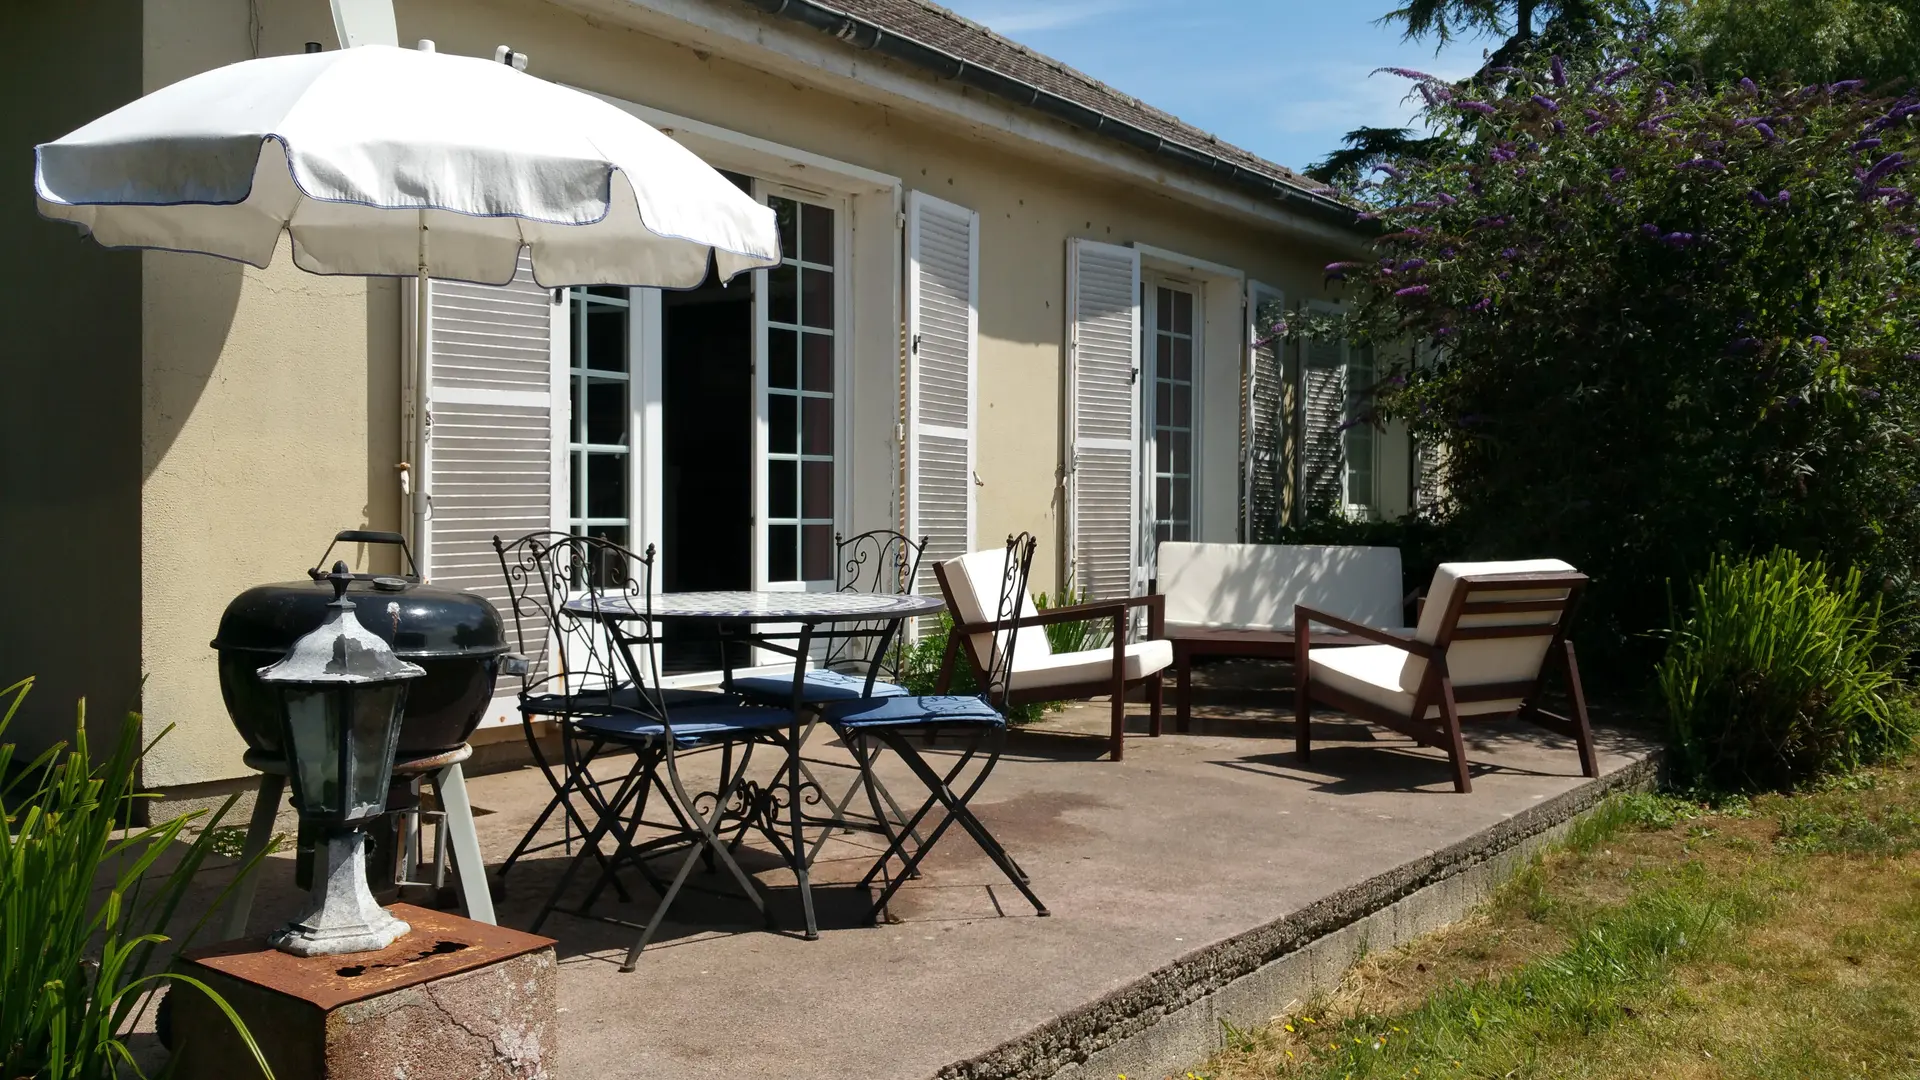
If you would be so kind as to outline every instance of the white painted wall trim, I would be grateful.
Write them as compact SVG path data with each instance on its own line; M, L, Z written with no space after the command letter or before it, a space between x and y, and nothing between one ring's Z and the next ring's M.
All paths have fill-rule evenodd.
M898 177L782 144L579 87L570 87L595 96L639 118L681 143L712 166L740 171L766 171L770 164L782 167L780 183L806 190L814 188L839 194L862 194L891 191L902 184Z
M1239 269L1223 264L1186 255L1152 245L1136 243L1134 247L1140 252L1144 266L1173 273L1218 278L1238 283L1245 280L1245 273Z

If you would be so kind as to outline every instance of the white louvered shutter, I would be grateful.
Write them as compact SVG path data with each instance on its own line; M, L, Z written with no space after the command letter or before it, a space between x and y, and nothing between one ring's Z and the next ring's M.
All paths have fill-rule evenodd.
M1302 350L1301 381L1301 488L1307 509L1316 512L1345 509L1345 465L1341 427L1347 412L1348 400L1344 342L1333 339L1318 338L1305 340Z
M503 287L431 281L429 337L430 367L428 425L424 471L430 479L431 511L422 553L422 572L438 586L481 593L499 606L512 634L504 576L492 542L496 534L506 541L554 526L556 490L555 408L554 381L564 375L553 354L555 307L550 292L534 283L524 252L515 282ZM483 721L490 724L518 718L498 700ZM519 688L503 679L498 691L504 695Z
M1140 518L1139 430L1140 266L1137 250L1080 239L1068 240L1069 407L1070 470L1069 474L1071 589L1092 600L1132 596L1138 589Z
M1278 291L1255 282L1249 282L1246 301L1249 317L1248 360L1244 396L1245 410L1242 431L1242 541L1253 542L1268 538L1283 524L1285 441L1286 428L1283 351L1284 344L1273 332L1274 325L1284 317L1284 299Z
M939 587L929 569L936 563L966 554L974 542L975 505L973 480L976 413L978 215L970 210L915 191L909 193L906 243L908 249L907 530L910 537L927 539L918 589L936 595Z

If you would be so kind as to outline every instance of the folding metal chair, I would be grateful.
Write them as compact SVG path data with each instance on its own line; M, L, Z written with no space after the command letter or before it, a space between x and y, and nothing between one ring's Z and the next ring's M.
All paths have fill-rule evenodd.
M720 823L725 814L743 812L751 748L762 743L788 744L797 717L788 709L747 704L735 696L711 692L669 694L660 690L651 596L655 549L637 556L606 540L557 534L528 545L537 572L545 571L552 585L543 589L557 635L572 646L558 650L572 668L543 674L531 671L522 707L530 715L554 715L560 718L565 775L550 775L558 805L585 837L531 928L537 931L555 910L588 918L601 891L611 883L619 891L619 870L631 866L661 897L621 968L631 972L699 860L725 867L761 915L770 918L765 898L720 837ZM679 758L684 752L715 749L724 751L716 790L695 794L682 778ZM609 749L630 750L635 758L610 797L586 770L593 760ZM600 876L579 909L561 908L560 902L589 858L599 864ZM647 867L647 860L683 848L686 856L670 882L664 882ZM656 799L668 808L672 820L646 821L648 804ZM640 842L638 832L647 825L663 828L663 835ZM589 827L571 797L577 794L595 819ZM601 846L611 836L618 845L610 856Z
M998 584L997 620L1006 628L993 636L987 673L979 695L905 695L828 703L822 710L823 719L835 729L858 761L873 812L888 840L888 846L859 884L865 888L882 876L886 880L869 913L868 919L877 921L901 883L917 874L921 862L951 825L959 825L1043 917L1050 913L1031 888L1027 875L967 805L981 789L1003 752L1007 724L1004 714L1015 642L1020 628L1049 622L1047 617L1020 618L1036 542L1029 533L1008 537ZM929 793L919 808L897 831L882 808L873 767L876 742L898 755ZM943 773L925 759L912 736L954 733L966 740L956 762ZM923 841L909 844L918 828L937 809L943 812ZM960 637L952 634L942 666L950 671ZM898 874L888 872L894 859L902 861ZM969 781L961 779L977 760L977 768Z

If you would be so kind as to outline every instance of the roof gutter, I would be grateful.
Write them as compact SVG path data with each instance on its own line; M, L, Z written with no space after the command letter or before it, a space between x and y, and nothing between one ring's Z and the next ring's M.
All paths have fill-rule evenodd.
M767 15L787 18L833 36L854 47L907 63L1145 152L1207 174L1239 188L1262 195L1320 219L1349 228L1357 228L1354 207L1335 199L1301 188L1199 150L1045 90L811 0L745 0Z

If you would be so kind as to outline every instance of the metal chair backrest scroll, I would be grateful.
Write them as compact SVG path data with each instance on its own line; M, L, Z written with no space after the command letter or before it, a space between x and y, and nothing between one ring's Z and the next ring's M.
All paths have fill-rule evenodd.
M1037 540L1030 532L1008 536L1003 566L995 583L996 599L996 622L1012 624L1006 630L992 634L985 671L987 675L986 685L981 687L981 696L989 705L1004 713L1010 691L1018 639L1023 629L1019 624L1024 606L1028 604L1028 586ZM1045 634L1040 626L1026 628L1031 632Z
M606 539L558 532L539 532L507 542L496 536L494 542L507 584L509 620L528 663L520 700L539 698L553 702L556 712L568 715L612 711L617 705L657 708L657 680L643 680L632 659L633 644L650 646L652 549L643 558ZM593 612L628 609L641 613L633 623L595 616ZM622 629L623 625L639 626L638 635Z
M910 594L916 586L920 563L927 541L924 537L917 541L894 530L874 530L843 540L836 534L836 591L900 595ZM904 661L905 641L894 631L894 620L852 624L847 631L832 638L820 662L823 667L839 670L844 669L898 681Z

